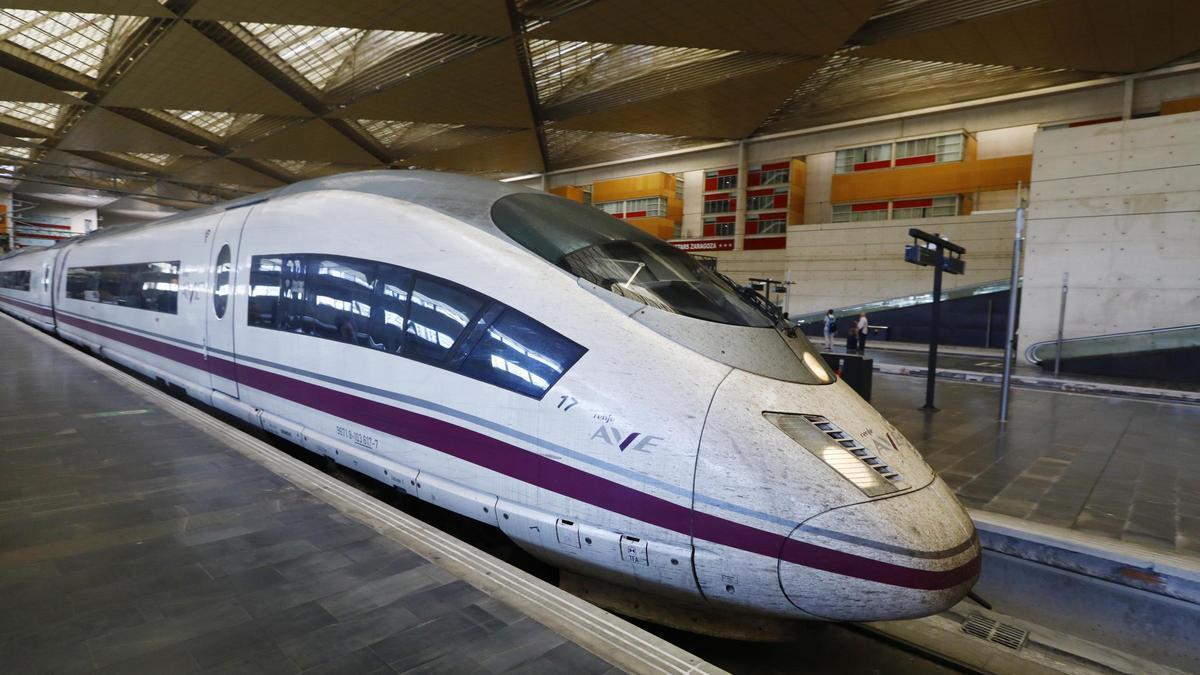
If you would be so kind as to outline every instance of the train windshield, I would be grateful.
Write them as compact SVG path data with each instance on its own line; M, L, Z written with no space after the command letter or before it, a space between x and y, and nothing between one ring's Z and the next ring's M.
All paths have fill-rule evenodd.
M696 259L671 245L601 211L555 196L531 193L519 193L503 197L494 204L491 213L493 221L501 231L537 255L573 274L617 294L654 307L686 316L726 324L756 327L772 327L773 320L743 297L731 283L699 263Z

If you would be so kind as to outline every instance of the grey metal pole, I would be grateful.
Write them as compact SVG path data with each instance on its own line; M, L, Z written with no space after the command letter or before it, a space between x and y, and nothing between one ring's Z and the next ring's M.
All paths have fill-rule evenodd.
M938 411L934 404L938 345L940 324L940 309L944 253L943 247L938 245L936 251L933 293L933 298L927 370L926 397L925 402L921 409L932 412Z
M1069 273L1064 271L1061 291L1060 308L1056 341L1056 346L1054 370L1054 377L1058 377L1060 370L1061 349L1063 340L1063 333L1066 301L1067 301Z
M1018 292L1021 250L1025 224L1025 208L1019 205L1016 211L1016 224L1010 280L1010 293L1006 332L1006 343L999 418L1001 422L1007 422L1014 348L1015 347Z

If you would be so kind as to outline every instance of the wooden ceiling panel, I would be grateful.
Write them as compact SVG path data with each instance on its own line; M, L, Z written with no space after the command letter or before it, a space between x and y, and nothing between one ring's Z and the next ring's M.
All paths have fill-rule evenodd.
M1136 72L1151 69L1200 49L1200 3L1187 0L1059 0L967 21L866 47L855 52L856 56L928 61L1055 68L1095 72Z
M369 0L290 0L284 3L277 0L199 0L184 16L190 19L328 26L342 26L383 30L396 30L492 36L508 36L510 29L505 3L501 0Z
M831 54L882 5L882 0L758 0L751 3L732 3L726 0L607 0L590 4L559 17L529 34L534 38L624 44L639 44L809 55Z
M230 184L244 186L250 188L269 188L281 186L282 182L225 158L219 158L197 164L180 171L171 173L171 179L183 182L198 183Z
M697 88L676 92L603 111L555 120L558 128L596 131L648 133L675 136L740 139L750 135L774 111L780 107L802 82L820 66L822 59L813 59Z
M342 118L452 123L479 126L528 128L535 124L515 48L511 40L477 50L377 94L362 98L337 112L336 116Z
M122 116L102 108L94 108L84 113L83 117L76 123L58 145L59 149L66 150L110 152L129 152L201 156L209 155L207 151L161 132L130 120Z
M319 161L378 166L378 161L369 153L344 136L323 120L314 119L279 131L235 151L231 156L261 159L281 159Z
M537 137L534 131L518 131L506 135L492 138L476 143L408 158L408 162L417 167L470 172L521 173L540 172L544 170Z
M81 103L80 99L73 97L47 85L4 68L0 68L0 97L4 100L51 103L71 105Z
M104 98L102 104L112 107L195 110L301 116L310 114L305 108L257 74L235 57L182 21L174 25L122 76Z

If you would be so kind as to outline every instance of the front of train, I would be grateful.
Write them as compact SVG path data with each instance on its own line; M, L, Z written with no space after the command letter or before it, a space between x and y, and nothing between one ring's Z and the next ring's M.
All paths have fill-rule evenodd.
M786 617L843 620L877 620L916 617L940 612L962 599L978 576L980 550L972 523L952 493L904 437L835 375L803 336L789 337L762 304L682 251L594 209L544 194L518 193L497 200L490 216L506 235L579 279L580 285L611 301L632 319L704 357L731 367L713 395L697 454L694 485L693 566L700 590L709 603L732 610Z

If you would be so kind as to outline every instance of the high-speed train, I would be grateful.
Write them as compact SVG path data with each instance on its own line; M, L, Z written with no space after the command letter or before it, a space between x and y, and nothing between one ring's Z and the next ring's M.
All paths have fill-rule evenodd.
M566 571L711 615L836 620L879 620L922 616L945 610L967 594L980 572L980 548L972 523L952 493L904 437L828 369L803 336L791 337L733 284L672 246L593 208L526 188L452 174L378 170L312 180L147 224L114 228L0 258L0 307L68 340L425 501L492 525L534 555Z

